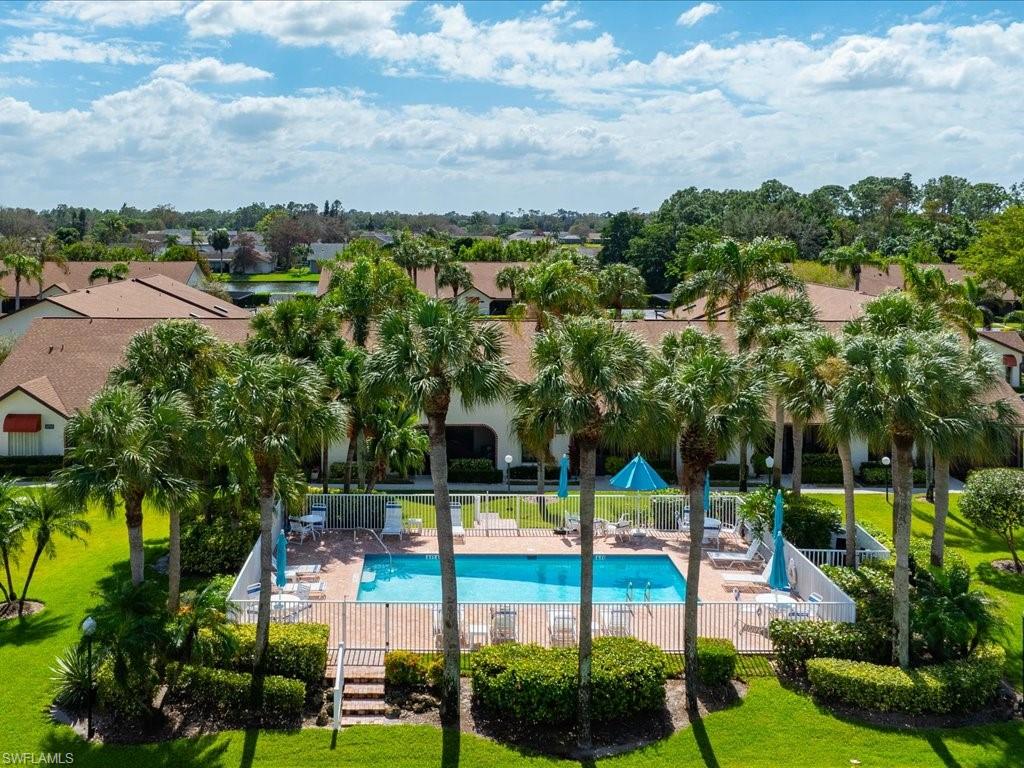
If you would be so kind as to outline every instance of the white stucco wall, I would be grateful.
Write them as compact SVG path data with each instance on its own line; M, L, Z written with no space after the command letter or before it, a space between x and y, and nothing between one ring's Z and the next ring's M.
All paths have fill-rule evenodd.
M486 315L490 314L490 298L476 289L468 289L459 295L458 299L460 303L465 304L473 302L477 303L480 314ZM441 296L443 297L447 293L450 298L450 292L442 287Z
M42 418L42 455L64 455L64 433L67 419L20 391L15 391L0 401L0 426L7 414L39 414ZM0 456L8 456L8 433L0 431Z
M47 301L42 301L0 318L0 336L12 336L19 338L26 333L32 321L37 318L50 317L77 317L80 316L63 307Z

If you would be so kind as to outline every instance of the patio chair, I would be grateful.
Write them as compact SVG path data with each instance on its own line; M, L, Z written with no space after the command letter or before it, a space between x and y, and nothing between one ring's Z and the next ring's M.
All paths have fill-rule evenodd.
M606 636L619 637L626 637L632 635L632 628L633 612L632 608L625 606L607 606L600 609L599 614L599 625L600 633Z
M733 595L736 606L736 611L735 630L738 634L750 629L757 631L762 631L765 627L763 620L764 613L762 604L751 602L743 602L740 598L740 593L738 589L733 589Z
M607 538L611 524L610 522L602 518L594 518L593 536L595 540L599 538L603 540Z
M452 502L450 506L450 510L452 530L453 539L460 539L464 544L466 535L462 520L462 511L460 502Z
M771 570L772 559L769 558L763 570L760 574L746 573L726 573L722 574L723 583L732 584L767 585L768 580Z
M565 528L567 533L580 533L580 521L578 515L566 513L565 518Z
M317 580L321 571L321 564L307 564L305 565L298 565L285 568L285 577L286 581L298 581L308 579L312 579ZM276 570L272 570L272 576L276 578Z
M490 632L491 642L496 644L501 643L514 642L518 641L517 622L517 611L509 605L491 612Z
M322 535L325 531L325 524L327 513L327 507L325 503L317 502L310 505L310 514L319 517L319 520L312 521L312 526L315 532Z
M307 594L311 593L322 598L326 596L326 583L322 580L318 580L312 581L302 581L288 582L282 587L276 589L277 592L285 594L300 594L303 589Z
M552 647L562 647L575 645L577 641L577 621L572 609L566 605L552 608L547 610L549 639Z
M626 515L622 515L615 523L610 526L615 541L629 542L631 539L631 534L632 524Z
M442 606L438 605L433 608L431 615L432 621L432 634L436 648L443 649L443 633L444 623ZM460 646L465 646L465 614L463 605L458 605L459 640Z
M381 533L381 538L390 535L398 536L400 540L405 532L403 521L403 514L401 506L395 502L388 502L385 506L385 518Z
M812 592L807 597L806 601L795 606L788 613L787 618L794 620L817 620L823 599L821 593Z
M291 532L299 534L300 543L303 543L306 537L311 535L315 540L317 533L312 522L304 522L299 518L290 516L289 521Z
M711 552L707 553L710 561L713 565L722 565L728 568L738 564L745 565L753 564L756 559L760 557L759 552L761 543L759 539L755 538L751 543L747 551L743 553L737 552Z

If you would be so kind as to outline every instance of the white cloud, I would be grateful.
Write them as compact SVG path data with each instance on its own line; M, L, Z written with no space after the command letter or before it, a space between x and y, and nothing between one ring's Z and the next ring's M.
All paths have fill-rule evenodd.
M550 0L541 7L541 13L558 13L568 5L567 0Z
M705 2L701 2L681 14L677 19L676 24L680 26L692 27L707 17L716 14L721 10L721 6L715 3Z
M68 61L85 64L119 64L134 65L155 63L156 59L149 53L149 47L138 44L110 41L98 42L51 32L36 32L30 36L10 38L7 42L7 48L0 56L0 62L25 62Z
M585 19L581 19L576 21L571 22L569 26L573 29L580 30L587 30L591 29L595 27L595 22Z
M225 63L213 57L205 57L185 62L166 64L159 67L152 73L154 78L164 77L185 82L196 82L200 81L222 83L234 83L273 78L272 73L262 69L239 63Z
M178 0L52 0L40 6L44 15L72 19L95 26L115 27L126 26L144 26L168 17L180 15L189 4Z

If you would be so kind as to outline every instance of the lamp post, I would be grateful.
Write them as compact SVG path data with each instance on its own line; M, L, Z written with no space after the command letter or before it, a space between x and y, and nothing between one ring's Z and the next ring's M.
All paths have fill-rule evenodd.
M768 456L765 460L765 464L768 470L769 475L771 479L771 483L772 487L777 487L775 484L775 478L773 470L775 463L773 456Z
M96 622L90 615L81 624L81 629L86 642L87 654L87 665L89 681L89 691L87 699L87 741L92 739L93 735L93 707L95 690L94 677L94 673L92 661L92 644L93 638L96 628Z
M889 489L891 482L891 460L889 456L883 456L881 460L882 465L886 468L886 482L885 489L886 501L889 502Z
M511 494L511 477L510 473L511 465L513 458L511 454L506 454L504 457L507 492Z

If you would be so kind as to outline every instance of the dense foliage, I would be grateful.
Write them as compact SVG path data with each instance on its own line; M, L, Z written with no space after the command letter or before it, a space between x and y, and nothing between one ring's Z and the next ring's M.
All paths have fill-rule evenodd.
M1017 552L1017 545L1014 538L1014 531L1024 526L1024 471L1013 469L987 469L971 473L960 499L960 510L969 521L984 529L994 531L1003 537L1012 556L1017 573L1021 573L1024 569Z
M482 458L463 458L461 459L453 459L449 462L448 477L449 482L463 482L489 484L503 482L503 471L496 468L491 460Z
M185 701L191 706L201 711L227 718L233 721L257 720L263 725L287 725L298 726L301 721L306 692L305 687L301 681L273 675L266 676L260 689L261 699L254 705L252 693L252 674L247 672L235 672L223 669L185 665L172 676L175 681L169 694Z
M442 657L434 655L426 655L404 650L386 652L384 665L386 685L401 689L413 689L434 688L438 686L443 666Z
M331 631L327 625L310 623L292 624L272 623L270 629L269 644L266 656L266 671L271 674L303 681L310 692L315 691L323 679L327 661L327 645ZM222 645L212 643L208 632L200 633L199 656L205 664L227 669L243 671L252 669L256 629L254 624L231 625L231 631L236 637L236 647L225 652Z
M191 516L182 521L181 544L182 572L197 575L209 575L225 573L236 573L243 563L259 533L259 510L251 510L235 515L220 514L209 517L202 515Z
M832 534L842 529L841 512L829 501L813 496L797 496L784 489L782 493L784 506L783 535L797 548L829 548L832 544ZM750 524L757 535L771 531L774 519L775 489L767 487L753 492L744 501L740 509L740 516Z

